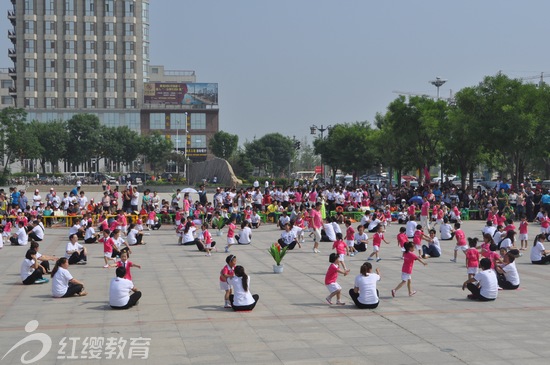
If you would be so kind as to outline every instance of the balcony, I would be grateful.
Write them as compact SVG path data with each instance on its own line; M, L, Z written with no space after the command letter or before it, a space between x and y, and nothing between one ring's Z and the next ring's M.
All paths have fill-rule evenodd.
M13 26L14 25L15 27L16 21L16 16L15 11L11 10L8 10L8 18L11 22Z
M8 30L8 37L12 42L14 45L16 42L16 35L14 31L10 30Z
M17 76L16 72L16 68L8 68L8 75L14 80L16 80Z
M16 54L16 50L14 49L9 49L8 52L8 56L15 62L17 57Z
M17 95L17 91L15 87L10 87L9 90L9 94L13 97L15 97Z

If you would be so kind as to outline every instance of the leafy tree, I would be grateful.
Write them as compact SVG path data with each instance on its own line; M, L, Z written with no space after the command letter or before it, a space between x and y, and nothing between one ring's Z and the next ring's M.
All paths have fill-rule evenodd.
M4 166L0 180L5 181L9 172L9 165L14 159L14 151L17 150L17 146L23 144L25 137L22 133L22 129L24 126L27 116L27 114L24 109L9 107L4 109L0 110L0 152Z
M224 159L228 159L237 150L238 144L238 135L233 135L223 131L219 131L213 135L209 142L209 147L213 154L217 157Z
M278 133L265 134L262 138L245 144L246 154L254 166L270 172L276 176L281 176L283 172L287 170L290 162L294 156L295 152L293 140Z
M67 122L59 120L42 123L34 120L30 124L30 128L32 131L36 131L36 136L42 152L39 157L43 175L46 173L46 163L50 163L54 172L59 170L58 166L61 159L65 156L67 148L67 142L69 138L69 135L67 131Z
M153 133L142 137L144 142L143 143L144 146L143 153L146 159L152 166L153 171L156 173L163 171L167 161L170 159L170 155L174 147L171 140L166 138L158 132Z
M91 158L100 154L101 148L100 140L101 136L98 132L101 128L101 125L99 119L96 115L88 114L76 114L68 122L68 128L69 138L67 142L67 152L65 155L65 159L71 164L71 170L74 169L74 166L79 164L88 163L88 169L89 169Z
M253 171L254 167L247 156L246 151L239 147L236 152L230 157L228 161L231 165L236 176L242 177L248 179L251 175Z

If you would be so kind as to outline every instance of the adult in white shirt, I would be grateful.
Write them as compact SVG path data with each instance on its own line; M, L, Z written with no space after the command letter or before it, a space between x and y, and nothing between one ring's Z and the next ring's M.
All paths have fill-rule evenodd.
M545 234L540 234L535 237L534 243L532 249L531 247L530 258L532 263L542 265L550 264L550 250L546 250L543 244L545 238Z
M132 195L131 198L130 203L132 211L138 211L139 197L140 194L139 193L137 189L137 187L133 187Z
M259 299L259 295L257 294L252 295L249 290L250 283L250 279L245 272L244 267L237 265L234 269L234 276L227 278L227 282L233 289L233 294L229 295L229 300L234 311L249 311L253 310Z
M336 241L336 234L333 227L332 223L328 221L328 218L327 221L323 226L323 230L321 233L321 242L332 242Z
M411 218L406 224L406 234L408 238L412 240L414 237L414 236L416 229L417 224L415 220Z
M83 296L88 295L84 288L84 284L72 276L68 270L69 263L67 258L64 257L57 260L56 264L53 269L51 274L52 280L52 296L55 298L69 297L74 295Z
M87 249L78 242L78 235L74 234L70 236L70 242L67 243L66 248L66 252L65 256L68 260L68 264L72 265L75 264L87 264Z
M11 245L19 246L23 246L28 244L28 236L24 226L23 220L18 223L18 229L16 233L11 237L10 238Z
M482 233L485 234L487 233L488 234L492 237L493 237L496 231L496 228L493 224L491 220L488 220L485 227L482 229Z
M518 272L515 263L515 257L510 251L504 255L503 260L503 264L497 265L496 267L498 285L503 289L508 290L513 290L518 288L520 284L520 280Z
M422 246L422 249L423 253L422 258L439 257L441 256L441 249L440 245L439 240L436 236L436 231L432 228L429 232L430 239L429 244L429 246L425 245Z
M124 278L126 274L126 270L123 266L116 269L116 277L111 280L109 292L109 303L112 309L128 309L137 304L142 295L140 291L135 287L132 281Z
M242 245L247 245L251 243L252 233L252 231L248 222L244 220L241 224L241 230L238 235L237 242Z
M43 274L45 273L45 269L42 267L38 261L36 249L29 249L26 254L24 259L21 265L20 274L21 280L24 285L47 283L49 279L43 279Z
M85 196L85 192L81 190L77 199L77 202L80 210L85 210L87 207L88 202L88 198Z
M498 285L496 273L491 268L491 260L487 258L481 258L479 266L481 270L473 277L463 283L462 289L467 288L471 293L468 297L468 299L482 301L492 301L496 299L498 294Z
M444 221L444 222L440 227L440 236L441 240L452 240L454 233L453 235L453 230L451 226L448 222L448 220L445 216Z
M349 290L349 294L358 309L373 309L378 307L379 301L379 293L376 287L381 278L379 269L377 267L375 275L372 272L372 264L366 261L360 268L360 274L355 279L354 288Z
M196 241L198 240L195 236L196 228L192 222L191 221L187 221L184 228L182 232L182 245L196 245Z
M30 233L28 234L28 238L38 242L43 240L44 238L44 229L40 224L39 220L35 220L34 222L33 220L33 227Z
M143 234L141 234L139 230L137 228L136 224L132 223L129 227L129 231L126 238L128 242L129 245L137 245L144 244L142 241Z
M283 248L288 246L288 250L293 250L297 243L297 238L295 233L296 232L291 229L290 223L288 223L283 226L284 230L281 234L281 238L277 241Z
M36 189L34 194L33 197L33 205L31 205L35 208L39 207L41 202L41 197L38 189Z
M99 234L96 234L94 227L90 224L91 225L87 226L84 236L84 242L87 243L96 243L98 238Z

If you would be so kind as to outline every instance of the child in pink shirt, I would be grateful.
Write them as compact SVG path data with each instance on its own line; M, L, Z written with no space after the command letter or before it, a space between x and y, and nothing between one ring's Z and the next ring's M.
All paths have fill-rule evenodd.
M521 220L519 226L519 234L520 246L520 250L526 250L528 246L527 242L528 240L528 226L529 224L527 220L525 215L522 215Z
M376 227L376 231L373 236L373 252L369 255L368 260L372 260L372 256L376 256L376 260L378 263L381 259L379 255L380 248L382 240L384 243L389 244L389 242L385 240L383 232L384 227L380 224Z
M423 238L424 240L429 242L430 240L429 236L425 235L423 232L423 225L420 224L416 226L416 229L413 238L413 244L415 245L415 249L419 251L419 256L423 256L422 247L422 242Z
M225 248L225 252L228 253L230 248L230 246L235 244L235 238L234 240L236 225L235 226L236 220L236 218L233 214L230 219L230 223L227 225L228 229L227 236L227 244Z
M338 260L344 270L348 270L347 269L345 265L345 256L350 254L349 253L348 247L346 244L343 240L343 236L341 232L337 233L336 234L336 240L333 244L333 245L332 249L336 250L336 252L339 256L339 260Z
M454 258L449 261L456 262L457 258L457 253L459 249L463 252L464 252L468 249L468 245L466 240L465 233L460 229L461 225L461 224L457 222L457 223L454 224L455 232L455 236L457 243L454 250Z
M404 261L402 267L401 281L396 288L391 290L392 297L395 297L397 291L406 283L408 288L409 296L414 296L417 292L412 289L412 272L415 261L419 261L425 266L428 264L420 258L414 254L415 246L410 242L405 243L405 249L406 251L403 257Z
M480 256L479 252L477 248L478 238L468 238L469 248L465 251L468 280L474 277L478 270Z
M354 245L355 243L354 239L355 233L355 231L351 224L351 222L348 218L345 222L346 230L346 241L348 246L349 254L351 257L355 256L356 252Z
M235 255L230 255L226 257L226 264L220 272L220 278L219 276L220 284L220 289L225 291L224 299L225 303L224 308L231 308L230 297L232 291L231 287L227 281L227 279L234 276L234 269L237 263L237 259Z
M335 253L331 253L329 256L329 262L331 263L326 273L325 278L325 284L330 294L326 299L327 303L332 306L332 299L335 295L337 299L336 304L341 305L345 305L345 303L341 302L341 286L337 282L338 277L338 273L342 273L345 277L349 272L349 270L344 270L339 268L339 255Z
M405 253L406 252L404 246L408 241L408 238L406 234L406 230L405 226L400 228L400 232L397 236L397 244L400 248L402 252L402 257L401 257L403 260L403 256Z

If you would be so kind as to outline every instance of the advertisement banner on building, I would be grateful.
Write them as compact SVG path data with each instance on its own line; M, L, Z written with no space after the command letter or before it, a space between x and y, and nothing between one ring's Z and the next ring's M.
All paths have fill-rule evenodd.
M218 83L170 83L150 82L144 84L144 104L179 105L218 105Z

